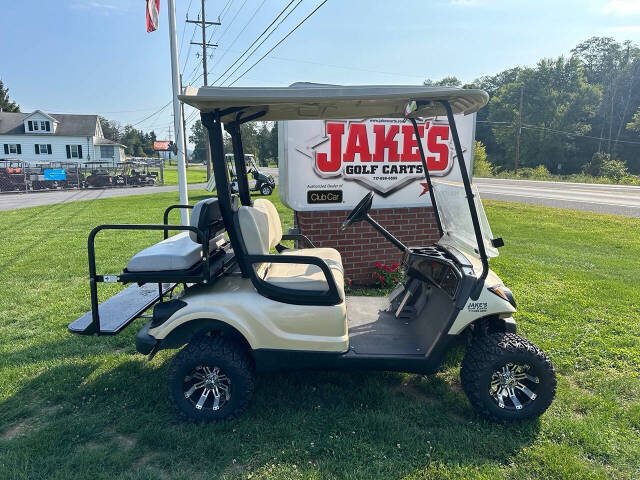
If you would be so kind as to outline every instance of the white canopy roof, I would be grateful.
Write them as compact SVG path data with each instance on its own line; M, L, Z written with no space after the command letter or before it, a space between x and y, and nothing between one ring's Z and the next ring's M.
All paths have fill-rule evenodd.
M183 102L205 112L243 106L243 117L262 111L267 113L258 120L351 119L359 119L376 117L387 118L426 117L447 114L438 100L447 100L455 113L469 114L478 110L488 102L488 94L482 90L441 87L376 85L354 86L342 86L307 83L296 83L288 87L187 87L185 94L178 97ZM426 102L405 116L407 104L413 101ZM237 111L222 118L223 121L235 118Z

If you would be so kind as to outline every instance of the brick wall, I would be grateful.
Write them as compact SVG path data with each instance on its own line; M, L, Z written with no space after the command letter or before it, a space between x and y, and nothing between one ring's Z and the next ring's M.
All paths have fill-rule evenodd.
M402 256L401 252L365 221L354 224L345 231L340 231L339 228L349 211L318 211L314 212L295 212L295 226L318 247L334 247L341 253L346 276L355 285L365 285L374 283L375 262L388 264L399 262ZM438 240L437 228L432 208L418 207L416 208L372 209L369 214L403 243L409 246L429 245Z

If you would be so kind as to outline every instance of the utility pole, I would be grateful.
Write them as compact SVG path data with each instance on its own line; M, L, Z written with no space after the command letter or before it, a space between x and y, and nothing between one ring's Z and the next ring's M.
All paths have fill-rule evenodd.
M189 23L199 24L201 28L202 38L202 42L189 42L192 44L202 46L203 81L204 79L203 85L208 87L207 58L207 47L217 47L217 44L211 44L206 42L206 27L210 25L220 25L220 21L214 22L207 22L205 16L205 0L201 0L201 20L191 20L187 19L186 22ZM208 141L205 141L205 145L207 169L207 178L211 178L212 171L211 154Z
M522 120L523 98L523 92L524 88L522 85L520 88L520 98L518 116L518 125L516 143L516 148L514 166L514 171L517 172L519 164L520 144L520 140L522 128Z

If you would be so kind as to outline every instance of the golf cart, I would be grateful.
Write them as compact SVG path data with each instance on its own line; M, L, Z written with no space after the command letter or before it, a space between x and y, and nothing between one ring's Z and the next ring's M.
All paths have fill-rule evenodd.
M450 347L461 337L470 339L461 368L462 386L475 409L496 421L517 421L539 416L548 408L555 394L555 373L550 360L540 349L516 333L514 295L489 268L488 260L503 242L493 237L475 187L470 183L453 115L473 113L487 103L488 95L481 90L404 86L336 86L297 84L286 88L189 87L179 99L201 111L201 120L208 131L218 195L191 205L171 205L165 212L163 225L100 225L90 233L88 242L91 310L68 326L73 333L115 335L155 303L152 315L136 336L136 350L152 358L158 350L185 347L174 357L168 372L168 396L181 416L196 422L234 418L246 408L253 392L256 372L289 369L369 369L431 374L437 371ZM339 251L314 246L304 235L284 235L275 206L266 199L251 200L239 126L254 120L404 118L412 124L416 139L420 138L417 118L447 115L462 182L437 182L430 177L421 143L417 143L441 239L433 245L405 246L368 214L374 195L370 191L345 218L342 229L364 220L402 252L405 281L386 298L344 296L344 272ZM166 239L135 254L121 273L110 275L97 274L93 241L101 230L162 230ZM224 152L223 126L231 136L239 189L238 196L231 193ZM97 287L99 282L118 282L131 285L99 305ZM183 208L192 210L189 225L168 224L169 211ZM304 248L286 248L280 242L292 239ZM169 238L168 231L183 231Z
M275 181L273 177L260 171L255 161L254 155L250 154L244 154L245 160L245 165L246 173L251 175L251 179L249 179L249 187L250 191L260 192L261 195L267 196L271 194L275 187ZM232 193L239 193L238 181L236 171L234 164L234 154L226 154L226 158L229 171L231 178L230 188Z

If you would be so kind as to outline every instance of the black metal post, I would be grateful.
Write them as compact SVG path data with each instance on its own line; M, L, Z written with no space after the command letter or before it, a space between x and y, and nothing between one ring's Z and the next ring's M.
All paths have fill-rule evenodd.
M441 238L443 235L443 231L435 197L433 190L430 174L427 164L422 143L420 139L419 131L417 123L414 118L409 118L413 126L415 135L417 140L418 147L423 168L429 191L429 193L433 208L438 230Z
M465 164L461 145L458 134L454 116L449 102L445 100L440 100L440 102L445 108L453 139L459 166L463 182L474 229L479 254L480 254L483 269L476 286L471 294L472 299L477 299L480 293L484 281L488 274L489 266L481 228L474 200L474 196L472 191L469 176Z
M236 179L238 183L238 188L241 204L247 206L251 206L251 201L246 166L244 158L244 152L241 137L240 125L236 122L233 122L225 124L225 129L231 136L235 167L236 169Z

